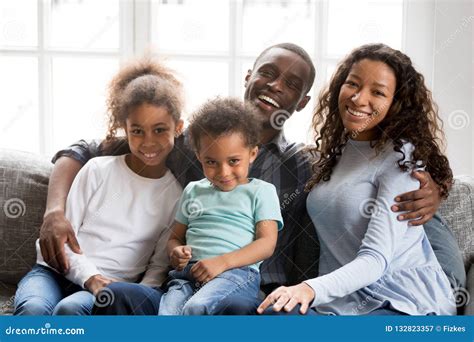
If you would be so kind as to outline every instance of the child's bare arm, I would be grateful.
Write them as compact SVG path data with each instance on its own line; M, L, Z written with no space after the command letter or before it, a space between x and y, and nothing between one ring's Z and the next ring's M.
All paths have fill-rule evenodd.
M192 256L192 251L190 246L185 245L186 241L185 237L187 226L179 222L175 221L167 245L167 249L171 265L176 269L179 270L183 269L188 263Z
M201 260L194 265L191 269L194 278L200 282L208 282L223 272L230 269L251 265L257 262L267 259L273 254L277 240L278 232L277 221L267 220L258 222L256 226L256 239L248 245L240 249L217 257Z

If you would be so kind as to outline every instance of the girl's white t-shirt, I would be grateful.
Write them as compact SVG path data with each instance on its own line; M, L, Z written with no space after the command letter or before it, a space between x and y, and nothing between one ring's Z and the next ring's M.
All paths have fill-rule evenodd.
M183 189L169 170L160 179L152 179L139 176L128 167L124 156L109 156L93 158L80 170L72 185L67 199L65 215L72 225L75 232L83 254L74 254L66 244L65 248L70 264L70 271L64 276L69 280L81 286L93 275L100 274L120 281L135 282L144 274L141 283L151 286L160 286L166 278L169 265L166 249L166 245L174 218L178 201ZM37 263L47 266L42 257L38 241L36 241Z

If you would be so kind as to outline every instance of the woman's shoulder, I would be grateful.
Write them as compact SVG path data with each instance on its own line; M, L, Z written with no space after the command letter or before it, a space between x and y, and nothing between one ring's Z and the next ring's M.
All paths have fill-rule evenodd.
M382 155L384 160L389 159L387 160L407 161L411 161L413 152L415 148L412 143L404 140L402 140L400 145L393 142L389 142L383 149Z
M417 163L413 159L413 152L415 148L411 142L406 141L402 141L401 144L395 144L392 142L388 143L384 149L381 155L381 163L379 169L377 173L379 175L389 173L402 173L406 172L410 173L416 167ZM399 166L404 164L404 170Z

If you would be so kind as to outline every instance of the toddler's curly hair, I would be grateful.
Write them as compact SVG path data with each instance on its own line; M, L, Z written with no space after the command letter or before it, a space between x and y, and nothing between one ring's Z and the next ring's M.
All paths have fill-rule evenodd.
M241 100L232 97L224 98L217 97L205 103L193 113L188 130L190 135L190 142L194 150L199 153L201 148L200 144L202 136L206 135L215 138L228 134L235 133L240 133L245 142L246 146L252 148L258 145L262 126L262 120L259 115L257 110L254 106L245 103Z

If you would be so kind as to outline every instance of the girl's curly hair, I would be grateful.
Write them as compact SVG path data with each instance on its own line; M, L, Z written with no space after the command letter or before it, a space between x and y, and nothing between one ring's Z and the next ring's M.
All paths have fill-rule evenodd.
M123 137L117 137L117 131L124 127L127 118L133 108L145 103L157 106L163 106L167 108L168 112L176 123L180 118L184 103L183 88L181 83L174 75L173 71L151 56L146 56L139 59L133 60L123 67L111 81L108 88L107 108L108 114L108 131L105 141L105 149L108 146L116 146L118 141L123 140Z
M319 159L312 164L313 175L306 185L306 191L310 190L321 181L328 181L341 153L349 138L349 133L344 128L338 109L338 99L340 90L354 64L364 59L383 62L393 70L396 78L396 87L393 101L387 115L382 122L378 124L378 128L383 132L378 140L374 141L373 146L377 156L389 142L393 143L394 151L401 152L402 156L398 162L400 169L404 171L415 165L424 166L434 180L440 187L440 195L446 198L453 181L453 175L447 158L440 152L443 146L444 136L442 129L442 122L438 114L438 107L433 101L431 93L424 84L424 77L415 70L409 57L399 51L382 44L368 44L355 49L340 63L327 88L322 91L312 120L312 127L316 133L315 140L316 146L310 150L315 154L319 153ZM412 160L403 162L405 156L401 149L404 142L411 142L414 146Z

